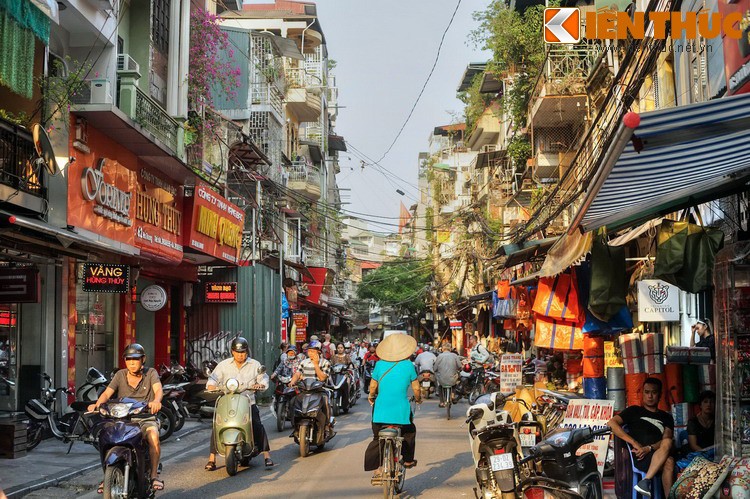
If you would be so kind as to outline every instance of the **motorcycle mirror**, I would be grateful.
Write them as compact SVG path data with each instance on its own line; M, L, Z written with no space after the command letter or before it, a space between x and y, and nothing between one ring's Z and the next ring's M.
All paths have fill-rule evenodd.
M258 374L264 374L266 371L266 367L264 365L260 365L262 366L259 369Z

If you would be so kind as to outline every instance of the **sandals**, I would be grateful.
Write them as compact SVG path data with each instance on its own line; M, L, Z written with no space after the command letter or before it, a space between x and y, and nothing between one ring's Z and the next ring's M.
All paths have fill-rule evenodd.
M216 463L213 461L208 461L204 468L207 471L215 471L216 469Z
M274 462L270 459L272 458L266 458L264 463L266 468L269 468L274 466Z
M404 468L409 469L413 468L417 465L418 461L417 460L413 460L415 461L409 463L405 462L404 464Z
M97 494L103 494L104 482L105 481L101 481L98 486L97 490Z
M164 481L157 478L152 478L151 483L151 487L153 491L163 491L164 489Z

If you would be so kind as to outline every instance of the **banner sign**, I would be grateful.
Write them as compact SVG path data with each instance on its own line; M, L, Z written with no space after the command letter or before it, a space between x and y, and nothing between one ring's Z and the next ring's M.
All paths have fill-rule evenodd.
M129 287L130 267L127 265L100 263L83 263L83 277L82 288L84 292L126 293L129 292Z
M610 400L573 399L569 401L562 427L570 428L572 429L589 427L595 430L603 429L614 414L614 401ZM604 465L606 460L610 435L597 436L594 441L579 448L576 454L579 456L586 452L593 452L596 457L600 475L603 475Z
M0 303L41 303L41 291L39 270L35 268L4 268L0 270Z
M179 264L183 257L182 234L182 197L177 186L170 181L164 180L155 173L143 167L137 173L138 180L134 201L134 232L136 246L143 252L173 264Z
M515 393L516 387L522 384L522 374L523 354L502 354L500 369L501 374L500 379L500 392L505 395Z
M288 342L289 338L288 337L288 328L287 321L289 321L285 318L281 318L281 342L284 343Z
M638 306L638 318L639 322L668 322L679 321L679 288L666 282L659 280L643 280L638 282L638 292L637 296Z
M302 342L306 341L306 331L308 324L308 311L300 311L292 313L292 319L294 324L296 328L296 336L295 340L298 342Z
M462 321L458 320L451 320L450 323L450 329L453 330L459 330L463 328L463 324Z
M622 358L617 355L615 348L615 341L604 341L604 352L605 370L609 367L623 367Z
M242 234L244 227L244 212L214 191L206 183L198 181L196 185L192 199L192 207L189 211L191 216L186 218L184 228L186 245L191 248L234 264L238 263L238 257L242 243Z
M238 301L237 286L237 282L207 282L205 286L205 303L223 303L236 304Z

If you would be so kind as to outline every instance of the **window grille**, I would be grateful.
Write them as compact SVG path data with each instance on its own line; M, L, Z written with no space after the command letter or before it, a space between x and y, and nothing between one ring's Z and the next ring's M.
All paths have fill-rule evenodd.
M152 23L152 39L154 46L164 54L168 54L169 44L169 20L170 0L153 0Z

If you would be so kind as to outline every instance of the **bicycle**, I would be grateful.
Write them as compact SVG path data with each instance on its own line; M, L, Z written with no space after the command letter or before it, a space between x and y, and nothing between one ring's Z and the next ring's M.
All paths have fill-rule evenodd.
M381 460L381 474L379 480L383 490L383 497L386 499L392 499L403 490L405 479L406 470L401 453L403 440L400 427L396 425L387 425L380 430L378 434L380 445L382 449ZM376 485L377 480L373 480L373 484Z
M442 386L441 388L443 395L443 399L445 406L446 410L447 420L451 420L451 405L453 404L452 400L453 394L452 392L454 387L450 386Z

